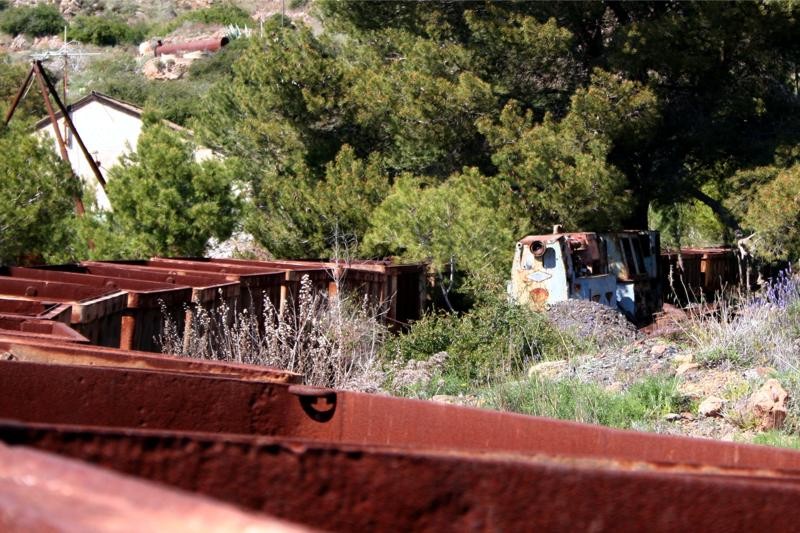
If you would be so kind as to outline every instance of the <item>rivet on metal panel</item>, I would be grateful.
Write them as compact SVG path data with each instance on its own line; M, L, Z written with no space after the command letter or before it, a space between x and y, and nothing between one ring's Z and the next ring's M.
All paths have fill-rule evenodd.
M36 296L38 292L36 288L32 286L28 286L25 290L25 295L28 296Z
M300 385L292 385L288 387L288 393L298 396L302 409L309 417L318 422L327 422L331 420L335 412L337 399L336 391L331 389Z

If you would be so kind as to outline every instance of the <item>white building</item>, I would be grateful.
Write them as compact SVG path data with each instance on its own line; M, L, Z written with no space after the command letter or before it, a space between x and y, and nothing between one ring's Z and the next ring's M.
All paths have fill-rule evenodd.
M70 116L88 151L94 159L107 182L109 178L109 170L119 162L125 154L135 151L143 125L141 117L142 109L132 104L131 104L94 91L67 107ZM110 209L110 203L73 135L65 125L61 113L57 111L56 116L60 131L65 142L70 163L75 173L94 189L99 207L106 210ZM60 156L60 152L50 118L46 117L35 124L36 132L52 137L54 149ZM204 148L195 151L195 157L198 161L211 157L211 151ZM191 135L190 131L169 121L164 121L165 125L176 131Z

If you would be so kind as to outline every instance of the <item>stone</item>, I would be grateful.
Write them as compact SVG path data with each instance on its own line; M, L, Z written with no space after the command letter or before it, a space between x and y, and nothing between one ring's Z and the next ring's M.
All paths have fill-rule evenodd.
M699 364L695 363L683 363L679 365L676 371L676 375L679 376L695 371L699 368Z
M658 356L662 356L666 352L669 347L667 345L663 344L655 344L650 350L650 355Z
M709 396L701 402L698 408L698 413L703 416L708 417L722 417L722 410L725 404L725 400L715 396Z
M553 378L562 372L566 368L568 364L566 360L559 360L555 361L546 361L538 363L530 367L528 371L528 377L531 378L537 375L542 377Z
M673 357L673 361L678 364L688 363L692 363L694 360L694 358L692 354L681 354Z
M789 396L787 392L776 379L768 379L760 389L751 395L746 404L746 412L751 416L755 423L758 430L765 430L778 429L782 427L787 414L787 404Z
M676 413L669 413L663 416L663 418L667 421L672 422L680 420L682 417L680 414Z
M743 372L743 378L750 380L755 380L766 377L775 371L774 369L767 367L755 367L747 370Z

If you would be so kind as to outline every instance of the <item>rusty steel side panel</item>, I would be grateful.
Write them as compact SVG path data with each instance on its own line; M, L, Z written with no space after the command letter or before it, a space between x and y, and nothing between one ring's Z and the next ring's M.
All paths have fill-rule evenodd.
M598 531L759 531L767 524L776 531L794 530L800 518L800 485L796 472L732 470L653 463L623 463L606 459L591 461L541 455L530 457L495 454L479 456L454 452L438 453L231 436L56 427L27 427L5 423L0 424L0 440L55 452L285 518L332 531L534 531L541 530Z
M110 471L82 462L23 447L11 447L0 444L0 530L8 533L40 531L82 532L99 531L154 531L183 532L218 531L286 532L307 530L266 516L245 512L223 503Z
M71 306L67 304L47 304L40 302L14 299L0 298L0 313L44 320L52 320L66 324L70 324L71 312Z
M597 426L368 394L331 391L273 383L259 383L217 377L160 372L90 367L72 367L0 360L0 417L42 423L143 428L267 435L363 445L382 445L418 449L529 454L541 453L568 456L706 465L730 468L764 468L800 471L800 452L747 445L618 430Z
M0 294L3 298L25 300L43 303L68 303L71 308L71 326L82 335L89 339L91 343L111 347L119 347L120 340L122 317L127 301L127 296L125 292L111 290L107 288L97 288L68 283L0 277Z
M281 287L284 283L286 275L285 270L273 268L232 265L223 265L202 261L180 260L160 258L155 258L141 262L144 266L168 269L189 274L202 273L224 274L229 280L238 281L241 285L240 298L237 304L237 309L241 310L245 309L256 316L263 316L265 303L264 298L268 298L274 308L279 310L280 304Z
M124 264L86 261L79 266L86 273L117 278L149 281L189 286L193 289L192 296L194 302L206 306L216 306L220 301L231 302L239 295L240 286L238 282L229 280L225 276L210 273L201 275L187 275L182 273Z
M297 397L287 393L286 384L238 380L231 378L163 371L86 366L71 366L0 360L0 417L32 422L140 428L174 429L192 431L277 435L309 434L319 437L313 426L324 426L305 415Z
M292 372L266 367L209 361L179 357L158 355L90 346L76 346L53 340L46 341L29 338L21 339L1 332L0 337L0 359L27 362L75 366L94 366L177 372L181 373L228 377L249 381L277 383L300 383L301 376Z
M162 347L158 338L161 331L161 324L168 316L179 330L184 327L185 308L191 301L192 291L190 287L170 284L61 271L49 269L36 269L17 267L5 268L5 274L18 279L33 279L45 281L72 283L94 288L110 290L123 290L127 295L127 306L122 315L119 348L127 349L160 352Z
M664 278L663 288L664 294L664 300L678 304L685 304L699 301L703 292L704 278L701 268L702 264L702 253L692 253L662 252L660 258L662 271Z
M48 342L64 342L87 343L90 341L64 323L50 320L33 319L16 315L8 315L0 314L0 336L6 336L21 337L21 339L36 340L42 340Z
M422 316L427 290L427 265L423 263L409 264L394 264L389 261L351 260L346 261L282 260L267 261L234 259L218 259L214 258L207 261L220 264L260 266L293 269L323 269L329 272L330 284L329 293L336 290L333 274L340 271L340 278L344 280L345 290L353 291L360 297L368 295L376 302L386 303L387 311L386 317L389 321L405 324L418 319Z

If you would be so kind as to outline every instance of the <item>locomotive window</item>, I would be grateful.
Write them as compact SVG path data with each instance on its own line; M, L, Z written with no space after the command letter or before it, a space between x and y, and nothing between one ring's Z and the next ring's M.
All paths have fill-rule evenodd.
M622 246L626 264L630 275L634 275L639 273L634 258L633 250L631 245L631 241L626 237L621 237L620 240Z
M643 253L640 239L633 239L632 237L631 241L632 241L635 258L638 269L638 273L642 274L646 272L643 257Z
M542 260L543 258L543 264L544 268L550 269L555 268L556 264L556 253L554 249L548 248L544 254Z

